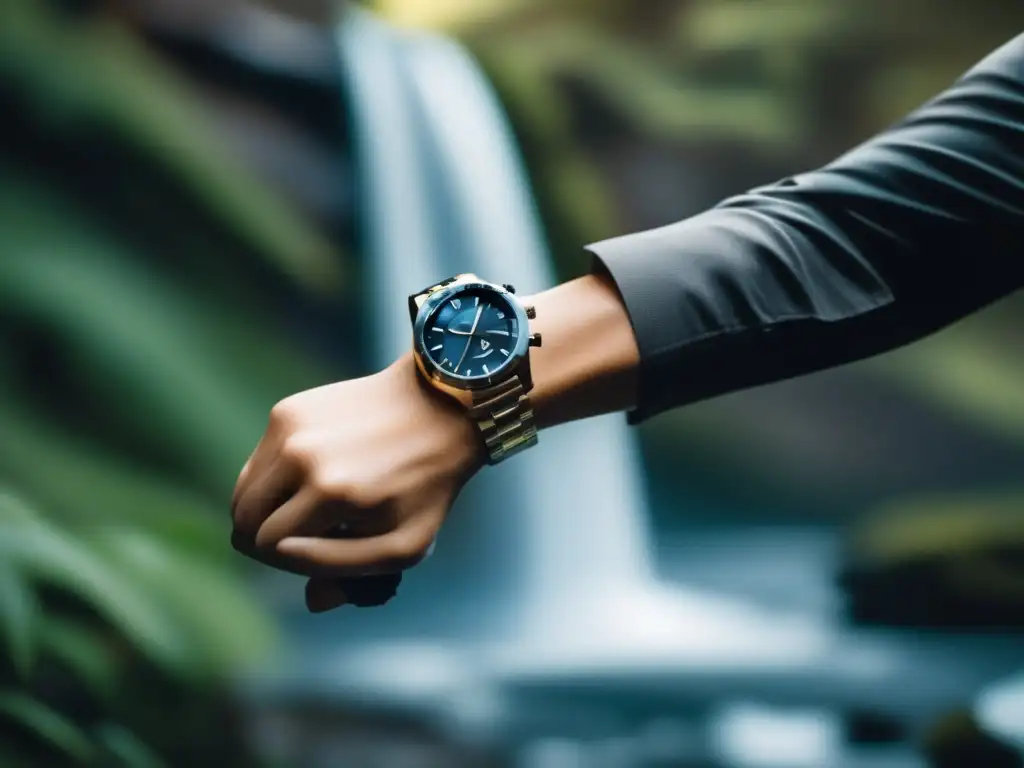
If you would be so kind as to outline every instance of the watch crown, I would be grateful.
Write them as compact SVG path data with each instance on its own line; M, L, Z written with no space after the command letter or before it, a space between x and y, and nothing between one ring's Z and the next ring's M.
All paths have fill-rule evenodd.
M504 284L503 286L506 291L510 293L515 294L516 291L514 286L511 284Z
M542 347L542 337L541 333L532 333L529 338L529 346L534 347Z
M536 318L536 311L535 307L531 306L526 306L525 311L526 317L531 320Z

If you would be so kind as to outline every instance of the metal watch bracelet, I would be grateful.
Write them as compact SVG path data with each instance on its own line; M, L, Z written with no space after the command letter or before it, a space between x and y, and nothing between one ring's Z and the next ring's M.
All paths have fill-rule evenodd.
M528 396L518 376L514 376L491 388L474 393L474 404L467 414L477 425L484 441L490 465L496 464L538 443L538 434L533 409Z

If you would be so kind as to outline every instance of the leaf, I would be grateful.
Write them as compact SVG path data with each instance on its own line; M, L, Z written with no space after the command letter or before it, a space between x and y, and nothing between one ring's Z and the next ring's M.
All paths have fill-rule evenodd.
M113 567L81 541L41 520L10 526L0 533L0 556L33 576L78 596L88 603L154 663L182 676L188 670L193 649L183 631L171 616L152 597L129 570Z
M197 301L202 289L159 277L108 235L85 221L78 211L24 178L16 187L0 184L0 219L5 236L0 248L0 296L3 308L37 328L46 330L78 377L63 385L87 413L96 410L147 445L168 454L206 489L224 490L266 424L266 414L275 401L302 385L324 384L325 375L295 353L294 348L270 319L220 296ZM241 349L237 347L243 322L248 323L248 338ZM260 341L264 353L253 359L241 351L255 348ZM224 339L225 317L234 333ZM123 407L129 395L132 408Z
M799 138L802 126L798 113L772 89L754 83L744 88L722 89L676 72L669 59L591 25L573 22L542 26L507 38L474 43L477 47L489 46L508 59L529 62L552 79L568 76L585 83L624 118L649 135L668 141L707 136L751 141L778 148L790 148Z
M31 523L39 520L38 514L16 494L10 490L0 486L0 523L9 525Z
M43 743L67 757L79 763L88 763L95 759L96 749L86 734L70 721L40 702L14 691L0 691L0 716L4 716L35 736Z
M41 608L34 592L23 576L8 561L0 560L0 631L3 635L11 662L17 673L25 680L30 676L36 652L36 637Z
M275 638L274 625L250 594L224 569L215 568L184 551L174 549L158 539L124 528L108 528L93 535L92 544L105 560L132 574L139 587L166 608L189 638L192 649L191 664L195 675L230 675L249 664L265 660Z
M39 632L41 651L51 661L57 661L65 666L84 683L88 691L102 701L109 702L114 699L121 681L117 658L108 641L95 631L70 620L51 615L44 618Z
M25 754L24 748L17 748L12 745L0 743L0 765L4 768L38 768L36 757Z
M580 242L593 242L615 235L618 230L616 209L605 181L580 147L572 132L572 120L565 101L555 84L532 62L480 45L473 52L492 84L515 130L548 241L548 251L555 256L557 269L564 280L588 270L587 253L578 247Z
M157 754L136 735L119 724L113 723L106 723L99 727L96 732L97 740L116 761L116 765L126 768L162 768L166 765ZM105 765L115 768L110 763L105 761Z
M752 4L748 2L721 2L700 3L691 13L682 14L678 40L692 50L704 53L724 50L776 48L788 49L818 45L844 35L857 39L864 34L864 29L869 17L848 3L809 3L773 2Z
M3 0L4 20L0 25L0 77L19 89L38 119L48 120L67 133L82 128L115 136L120 143L137 149L189 190L183 205L197 205L232 229L247 247L299 284L312 291L336 290L342 281L339 259L330 244L283 200L250 177L213 138L186 85L123 26L100 17L88 26L64 23L50 5L32 0Z
M4 440L0 441L0 469L48 510L55 510L54 519L71 521L76 524L86 520L99 524L117 523L125 520L209 558L220 558L229 555L227 510L219 511L208 502L124 459L106 453L99 447L88 444L43 418L30 418L30 409L9 407L0 380L0 421L4 426Z

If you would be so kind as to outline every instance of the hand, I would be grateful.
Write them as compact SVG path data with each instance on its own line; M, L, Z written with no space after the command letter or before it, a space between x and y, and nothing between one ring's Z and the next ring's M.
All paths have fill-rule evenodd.
M239 476L232 504L235 548L264 563L312 577L306 591L310 610L326 610L346 602L338 578L401 572L419 563L426 555L461 488L483 464L483 448L474 426L457 405L430 389L419 377L410 354L376 375L306 391L283 400L272 409L268 429ZM364 538L330 538L340 533Z

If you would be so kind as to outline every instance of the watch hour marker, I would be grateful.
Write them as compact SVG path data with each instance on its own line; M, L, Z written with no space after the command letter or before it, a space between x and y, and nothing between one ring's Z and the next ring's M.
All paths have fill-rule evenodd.
M439 344L438 346L432 347L430 351L437 351L442 349L443 348L443 344Z
M451 301L451 306L455 309L457 310L461 308L461 299L457 298L456 298Z
M467 368L466 371L466 375L468 376L472 374L472 370L471 368Z
M500 311L497 311L496 314L498 319L504 319L505 317L504 313Z
M436 326L435 326L431 328L431 332L444 333L444 329L440 327Z
M482 364L484 365L482 366L485 373L485 374L489 374L489 369L486 364Z
M504 356L508 356L509 355L509 351L503 348L499 350Z
M443 365L448 364L450 368L451 364L451 361L446 358L444 359L443 359L439 365Z
M489 334L509 336L509 331L505 330L489 330L485 332Z
M478 295L477 297L474 297L474 302L473 306L478 306L479 304L480 299Z

